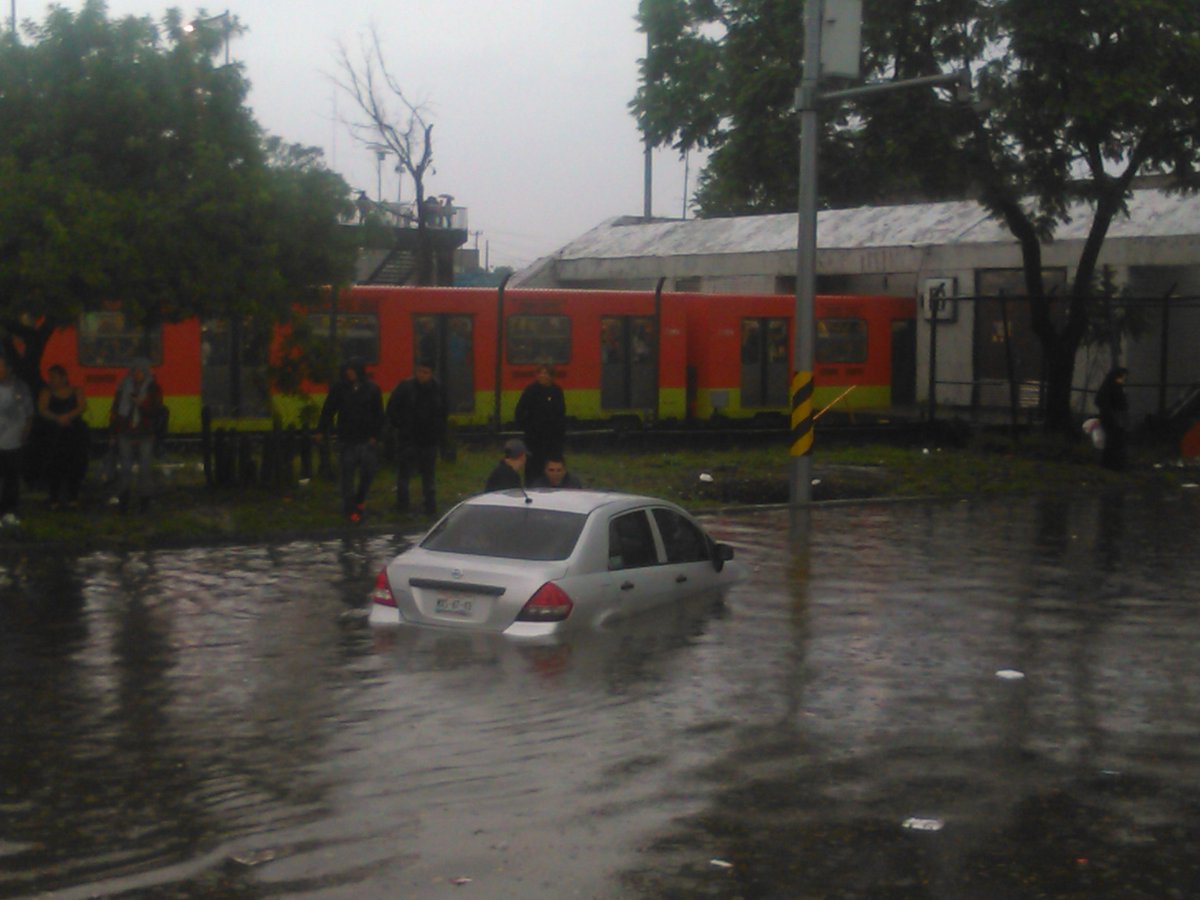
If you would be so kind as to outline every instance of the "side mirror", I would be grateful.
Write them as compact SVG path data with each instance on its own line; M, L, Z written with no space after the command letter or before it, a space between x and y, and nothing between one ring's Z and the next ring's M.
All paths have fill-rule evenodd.
M734 550L730 545L723 543L714 543L713 548L712 563L715 570L719 572L723 570L725 562L732 560L734 557Z

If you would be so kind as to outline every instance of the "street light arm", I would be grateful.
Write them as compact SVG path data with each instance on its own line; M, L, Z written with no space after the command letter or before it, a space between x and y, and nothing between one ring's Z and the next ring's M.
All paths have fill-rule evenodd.
M875 95L903 89L926 86L942 86L957 85L959 94L965 91L969 92L971 88L970 74L965 70L952 73L914 78L898 81L869 84L837 91L818 93L815 98L818 101L835 101Z

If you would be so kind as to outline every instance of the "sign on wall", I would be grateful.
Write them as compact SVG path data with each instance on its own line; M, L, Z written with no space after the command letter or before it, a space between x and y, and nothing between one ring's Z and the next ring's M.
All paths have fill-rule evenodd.
M956 277L933 277L924 279L922 287L921 302L923 316L927 321L936 316L937 322L955 322L957 317L956 284Z

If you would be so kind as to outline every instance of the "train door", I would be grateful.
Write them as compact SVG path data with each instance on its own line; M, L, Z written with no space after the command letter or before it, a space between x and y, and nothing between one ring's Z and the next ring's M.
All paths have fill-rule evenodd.
M473 343L473 320L471 316L459 314L414 314L413 319L414 366L422 360L431 364L437 378L445 388L450 413L473 413L475 408L474 350Z
M601 318L601 394L600 403L602 409L639 409L652 410L657 406L658 378L656 349L658 344L654 317L645 316L611 316Z
M760 317L742 319L741 354L741 408L760 407L785 407L789 406L788 319L780 317Z
M916 401L916 324L914 319L894 319L891 323L891 405L896 406L914 405Z
M265 417L271 415L267 371L269 333L248 320L240 323L214 319L205 321L201 324L201 401L216 417Z

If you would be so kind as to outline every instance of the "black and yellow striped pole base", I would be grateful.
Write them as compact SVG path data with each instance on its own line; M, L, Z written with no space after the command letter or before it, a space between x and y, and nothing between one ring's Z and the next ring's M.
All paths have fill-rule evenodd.
M791 434L790 455L792 459L792 470L790 488L790 497L793 505L810 503L811 499L811 457L813 445L813 375L811 371L801 371L793 374L790 391L791 399Z

